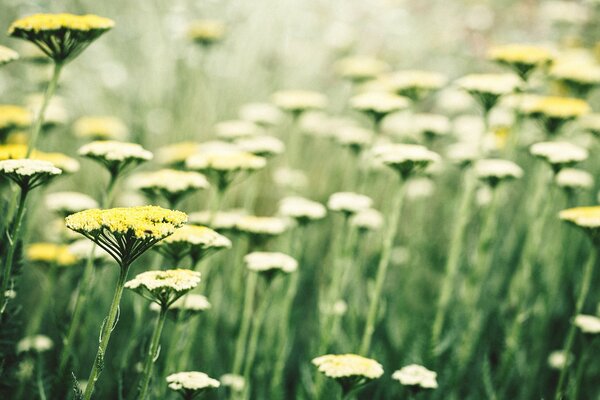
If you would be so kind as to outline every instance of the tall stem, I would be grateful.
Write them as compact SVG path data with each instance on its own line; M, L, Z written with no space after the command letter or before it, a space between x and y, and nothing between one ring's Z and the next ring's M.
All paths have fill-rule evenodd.
M584 269L581 285L576 303L574 315L575 316L579 315L583 308L590 287L597 256L596 249L593 249L589 256L589 257ZM571 323L567 335L563 350L567 357L571 354L571 350L573 346L575 336L576 328L575 324ZM568 368L564 366L561 370L555 394L555 400L561 400L563 397L563 390Z
M377 317L378 305L381 297L395 237L396 237L406 186L404 181L401 181L396 192L389 220L387 225L381 254L378 266L374 291L371 299L365 327L360 348L360 355L368 355Z
M242 369L243 360L245 352L246 343L254 307L254 302L258 277L258 273L249 270L248 273L242 318L239 335L237 339L232 373L239 375Z
M2 300L2 305L0 309L0 314L4 312L9 299L6 295L9 285L16 248L20 239L22 222L26 205L26 201L28 190L26 189L21 189L17 211L14 224L8 238L9 246L3 269L0 293Z
M247 356L246 358L243 377L246 383L244 390L245 394L243 398L247 399L250 395L250 376L256 355L261 327L269 304L269 298L270 294L266 292L253 320L248 346Z
M25 157L25 158L29 158L36 145L44 120L47 107L57 88L59 78L63 65L61 62L55 62L52 76L48 84L44 93L41 106L36 116L34 124L32 128L30 139Z
M138 399L142 400L145 399L148 393L149 384L152 376L153 368L155 362L158 356L158 351L160 342L160 338L167 314L168 307L162 307L156 324L154 328L149 349L146 356Z
M116 325L119 306L124 287L129 269L129 265L123 265L120 270L120 274L117 283L110 309L101 329L100 335L100 341L99 345L92 369L89 376L88 381L84 395L84 400L88 400L91 399L96 383L104 367L104 357L112 333Z
M466 229L471 213L470 211L473 197L476 185L476 178L471 171L467 170L464 175L465 185L461 198L457 217L454 226L454 230L451 239L448 257L446 261L445 272L435 317L432 327L431 342L430 349L434 355L438 348L440 339L452 293L455 286L464 245Z

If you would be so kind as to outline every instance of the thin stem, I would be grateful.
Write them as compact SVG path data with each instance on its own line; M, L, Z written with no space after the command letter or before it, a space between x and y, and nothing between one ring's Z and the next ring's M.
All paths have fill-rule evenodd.
M159 316L152 335L151 342L146 358L141 381L140 393L139 394L138 399L142 400L146 398L153 369L154 364L158 356L160 342L160 338L167 314L168 308L164 305L161 309Z
M246 343L253 311L258 277L258 273L250 271L248 273L242 318L239 335L236 344L235 356L232 373L239 375L242 369L243 358L245 351Z
M84 400L88 400L91 399L96 383L104 367L104 357L112 333L116 325L119 306L129 268L129 265L122 265L110 309L108 314L101 329L100 336L100 341L99 345L92 369L89 376L88 381L84 395Z
M44 387L43 374L43 361L42 354L38 352L37 359L37 384L39 399L42 400L46 400L46 396Z
M0 314L4 312L9 299L6 295L9 285L15 253L17 247L20 239L22 223L26 206L26 201L28 190L24 189L21 189L17 211L14 224L8 238L9 246L3 269L2 278L2 282L0 291L0 295L2 299L2 305L0 310Z
M386 229L382 250L377 270L375 285L370 304L359 353L366 356L369 352L373 334L374 333L377 316L378 306L382 293L388 267L394 242L397 232L406 186L404 181L401 181L398 186L390 216Z
M574 312L574 317L580 314L583 308L590 287L597 256L596 249L593 249L589 256L589 257L584 269L581 285ZM571 350L573 346L576 331L576 327L574 323L571 323L567 335L563 350L567 356L571 354ZM555 400L561 400L564 394L563 390L568 368L564 366L561 370L555 394Z
M36 116L34 124L32 127L31 135L25 158L29 158L35 148L45 117L45 113L49 103L55 92L57 87L59 78L63 65L61 62L55 62L52 76L45 90L41 106Z

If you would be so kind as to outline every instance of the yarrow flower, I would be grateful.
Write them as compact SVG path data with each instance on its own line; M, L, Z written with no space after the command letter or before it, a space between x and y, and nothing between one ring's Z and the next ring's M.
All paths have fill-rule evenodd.
M465 167L471 165L479 156L479 151L476 146L471 143L458 142L460 143L455 143L447 147L446 155L449 160L461 167Z
M150 301L160 305L162 309L167 310L175 301L198 285L201 279L199 272L185 269L174 269L172 270L165 270L147 271L139 274L133 279L125 283L125 288L131 289Z
M105 250L96 247L94 243L86 239L80 239L68 244L68 251L80 260L83 260L91 256L97 261L109 261L113 258Z
M318 369L322 373L327 377L334 379L340 384L344 395L356 390L373 380L383 376L383 366L374 360L353 354L348 354L336 355L330 354L315 358L311 361Z
M161 164L172 166L183 166L187 158L201 151L201 144L196 142L180 142L161 147L157 152L157 161Z
M43 264L61 266L70 266L74 264L78 261L78 257L70 250L69 246L52 243L42 242L29 244L26 249L26 257L29 261Z
M530 153L533 155L542 159L550 164L556 173L560 171L563 168L572 166L587 159L589 154L587 150L568 142L557 142L541 142L533 144L530 148Z
M268 103L249 103L241 106L239 113L239 117L243 120L252 122L257 125L264 127L270 127L279 124L283 119L283 113L275 105Z
M290 256L279 252L253 252L246 255L244 259L246 266L250 271L262 273L266 273L267 275L271 275L276 272L291 273L296 271L298 267L298 264L296 260Z
M351 214L355 214L363 210L370 208L372 204L372 199L369 197L361 194L350 192L338 192L331 195L328 200L327 207L333 211L339 211L349 215Z
M565 57L565 59L560 59L555 62L549 72L550 76L567 87L572 94L580 98L585 98L593 88L600 85L600 66L592 60L580 57Z
M371 208L367 208L359 211L350 218L350 224L355 227L362 232L379 230L383 225L383 216L380 212L376 210Z
M61 153L48 153L35 150L30 155L29 159L50 162L56 167L62 170L63 173L74 173L79 170L80 166L78 161ZM11 144L7 145L0 145L0 160L19 159L25 158L27 153L27 145L19 144Z
M12 131L29 127L32 119L30 111L23 107L12 105L0 105L0 143L3 143Z
M591 206L587 207L577 207L564 210L559 213L559 218L583 229L589 235L596 246L600 246L600 206Z
M523 169L513 162L508 160L496 159L483 159L476 162L474 166L474 170L477 177L487 183L492 187L496 187L500 182L512 179L517 179L523 176Z
M437 137L447 135L451 129L451 125L447 116L428 113L420 113L412 115L412 123L416 132L424 136L427 140L431 140Z
M252 122L243 120L230 120L220 122L215 125L215 129L217 137L223 140L233 140L257 135L259 132L257 125Z
M51 211L57 213L65 218L69 213L70 214L88 209L99 207L97 201L85 194L77 192L64 191L66 192L57 192L46 195L45 202L46 207Z
M220 387L220 383L218 380L210 378L206 373L192 371L194 372L181 372L169 375L166 379L169 388L180 393L184 400L191 400L195 398L206 391Z
M9 159L0 161L0 176L3 176L13 181L24 191L28 191L44 184L54 177L63 173L60 169L55 167L52 163L45 161L29 159Z
M188 293L180 298L173 302L169 308L169 310L178 312L184 312L187 317L198 314L211 308L211 304L205 296L197 294ZM160 311L160 307L161 306L154 302L150 304L150 309L154 311Z
M125 169L131 166L135 166L145 161L151 160L154 156L151 152L146 150L139 144L114 141L94 141L81 147L78 152L80 155L96 161L105 166L112 176L117 176L125 171Z
M409 107L411 101L406 97L400 96L395 94L384 92L374 91L376 92L367 92L353 96L350 100L350 104L353 109L360 111L368 115L377 123L381 122L381 120L391 113L403 110Z
M232 392L238 392L238 393L243 391L245 386L245 380L243 376L235 374L225 374L220 377L221 385L231 388Z
M202 174L195 172L190 172L168 169L164 169L159 171L139 173L131 177L130 181L133 188L142 192L152 201L158 198L165 199L171 208L174 208L183 198L192 193L199 190L208 188L209 184L206 178Z
M492 47L488 52L488 58L501 64L512 68L522 79L526 81L531 73L538 67L543 67L551 63L553 59L551 51L544 47L535 45L521 44L510 44Z
M403 179L406 179L416 172L424 169L432 163L440 160L440 156L436 153L427 149L426 147L420 145L404 144L384 144L376 147L373 151L375 160L377 160L397 171Z
M337 61L334 67L337 74L343 78L356 82L361 82L369 79L373 79L390 69L390 66L384 61L376 58L365 56L351 56Z
M200 261L216 251L223 249L229 248L233 245L229 239L213 230L204 226L190 225L184 225L173 234L161 241L155 249L160 253L166 256L176 265L184 258L188 256L192 259L192 265L196 265Z
M29 336L22 339L18 342L16 347L17 353L21 353L33 351L39 353L45 352L51 350L54 345L53 341L48 337L44 335L35 335L33 336Z
M283 110L291 113L297 117L307 110L319 110L324 109L327 105L327 99L322 93L306 90L287 90L274 93L272 99L274 104Z
M557 350L550 353L548 357L548 365L552 368L559 370L561 370L570 364L570 361L572 361L572 357L571 357L563 350Z
M524 113L538 119L543 125L548 134L555 135L565 123L589 113L591 109L588 103L583 100L573 98L548 96L546 97L540 97L528 103L524 110Z
M94 15L75 15L74 14L35 14L14 21L7 32L10 36L27 40L35 44L49 57L58 63L64 63L76 57L92 42L114 26L114 21Z
M196 20L191 23L187 30L187 35L189 39L196 43L205 47L208 47L222 40L225 34L225 25L222 21L216 20Z
M125 140L129 135L129 130L122 120L118 118L110 116L86 116L78 119L73 126L73 131L76 137L98 141L107 140Z
M583 333L588 334L595 335L600 334L600 320L597 316L580 314L575 317L574 322L575 326L579 328Z
M187 216L183 212L164 209L156 206L143 206L139 207L117 208L103 210L97 209L92 209L79 212L66 217L65 221L68 228L81 234L93 241L106 251L123 267L127 267L149 248L159 241L172 234L187 221Z
M260 236L265 237L281 235L289 226L287 221L278 217L264 217L245 215L240 218L236 221L235 228L240 231L254 236Z
M189 220L191 224L196 224L209 226L214 229L219 231L234 230L238 221L243 217L247 215L246 211L242 209L234 209L230 210L220 211L214 213L208 210L191 213L189 216Z
M560 169L560 172L556 175L555 180L556 184L560 187L571 190L578 189L588 189L593 187L594 181L593 176L589 172L577 169L571 168Z
M420 389L435 389L438 387L437 378L437 373L429 370L421 365L412 364L395 371L392 375L392 379L399 381L402 385Z
M267 159L269 158L283 153L285 149L284 143L276 137L265 135L256 135L256 136L238 139L234 143L242 150L247 152Z
M0 66L2 66L19 59L19 54L15 51L9 48L0 45Z
M320 203L300 197L294 196L290 197L287 197L281 200L279 204L279 212L282 216L292 218L302 224L308 223L310 221L318 220L324 218L326 214L326 208Z
M439 89L446 85L448 79L443 75L436 72L417 70L405 70L392 73L384 77L384 84L390 88L391 90L399 95L408 97L414 102L419 101L434 91Z
M521 83L518 77L512 74L471 74L458 79L456 82L458 86L472 95L482 108L486 115L497 103L501 96L515 92L520 87Z
M357 126L350 125L346 126L343 126L335 130L334 135L334 139L341 145L350 149L355 154L359 154L361 151L372 143L374 133L373 131Z

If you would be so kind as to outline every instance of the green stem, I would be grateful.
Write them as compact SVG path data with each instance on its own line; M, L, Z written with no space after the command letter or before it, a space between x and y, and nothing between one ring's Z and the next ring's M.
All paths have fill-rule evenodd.
M37 359L37 384L39 399L42 400L46 400L46 396L44 387L43 372L43 363L42 354L38 352Z
M464 176L465 186L461 198L458 212L454 226L454 230L451 239L448 257L446 261L445 272L437 308L432 327L431 344L430 349L435 357L438 350L440 339L451 298L451 296L454 291L455 287L465 240L466 229L471 213L470 212L476 186L476 179L471 171L466 171Z
M160 342L160 338L167 314L168 308L164 306L161 309L159 316L152 335L151 342L146 358L141 381L140 393L139 394L138 399L142 400L147 397L150 380L152 376L153 367L158 356Z
M100 334L100 341L99 345L92 369L89 376L88 381L84 395L84 400L88 400L91 399L96 383L104 367L104 359L107 347L112 333L116 325L119 305L129 269L129 265L122 265L120 269L120 273L109 312L102 326Z
M270 295L267 290L253 320L248 347L243 376L246 383L244 389L244 399L248 399L250 395L250 377L257 351L258 341L263 320L264 320L269 303L269 297Z
M254 307L254 303L258 278L258 273L250 271L248 273L242 318L239 335L237 339L232 373L239 375L242 369L243 361L247 339Z
M589 256L588 260L585 266L580 289L576 304L574 315L575 316L579 315L583 308L590 287L597 256L596 249L593 249ZM563 350L567 356L571 354L571 350L573 346L576 330L575 324L571 323L567 335ZM555 400L561 400L563 397L563 390L568 368L566 367L561 369L560 375L555 394Z
M63 65L61 62L55 62L52 76L45 90L41 106L36 116L34 124L32 127L31 135L25 158L29 158L35 148L44 120L47 107L57 88L59 78Z
M370 303L365 328L363 335L359 353L366 356L369 352L370 347L375 327L379 302L381 297L388 267L394 242L397 232L406 186L404 181L401 181L396 192L389 220L387 225L381 254L377 270L375 286Z
M26 206L26 201L28 190L24 189L21 189L17 211L14 224L10 233L7 238L9 245L6 258L4 263L0 293L2 300L2 306L0 310L1 315L4 311L10 299L5 294L9 288L9 283L13 266L15 253L17 247L20 239L22 223Z

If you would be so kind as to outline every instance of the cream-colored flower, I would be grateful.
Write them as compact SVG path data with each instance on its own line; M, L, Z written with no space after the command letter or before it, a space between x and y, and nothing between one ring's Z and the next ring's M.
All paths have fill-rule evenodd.
M348 57L340 60L335 64L334 68L337 74L346 79L360 82L369 79L373 79L390 69L390 66L384 61L376 58L365 56L354 56L352 57Z
M274 104L283 110L298 114L310 110L319 110L324 109L327 105L327 98L322 94L318 92L305 90L287 90L274 93L272 99Z
M594 241L600 239L600 206L591 206L587 207L579 207L562 210L559 214L559 218L584 229L590 233Z
M9 159L0 161L0 176L4 176L18 184L24 190L30 190L46 183L52 178L63 173L60 169L55 167L52 163L45 161L29 159Z
M367 208L359 211L350 218L350 224L360 230L368 231L369 230L375 231L380 229L383 225L383 216L380 212L376 210L371 208Z
M276 137L265 135L256 135L256 136L238 139L234 143L242 150L260 157L269 158L283 153L285 149L284 143Z
M353 96L350 100L350 104L353 109L366 113L379 120L391 113L403 110L409 107L411 101L406 97L400 96L395 94L384 92L367 92Z
M196 142L180 142L161 147L157 152L157 160L160 164L169 165L180 165L184 164L186 159L192 155L199 153L201 150L201 144Z
M210 226L214 229L221 231L222 230L231 230L235 228L238 221L247 214L245 210L241 209L231 209L233 210L219 211L213 216L211 211L203 211L191 213L189 216L189 220L191 224L196 224Z
M372 143L374 132L370 130L358 126L350 125L340 127L340 128L334 131L334 139L343 146L349 147L352 150L357 153Z
M574 98L548 96L546 97L540 97L526 105L523 109L523 113L539 119L544 123L545 130L550 134L556 134L562 126L569 121L589 113L591 109L589 105L586 101Z
M425 135L425 137L430 139L438 136L442 136L448 134L452 128L449 120L446 116L442 115L427 113L421 113L412 115L412 122L417 133Z
M555 177L555 181L558 186L568 189L588 189L593 187L594 181L593 175L586 171L572 168L565 168L560 171Z
M294 196L290 197L287 197L281 200L279 204L279 214L285 217L292 218L302 223L310 221L324 218L326 214L326 208L320 203L300 197Z
M371 198L361 194L350 192L338 192L331 195L328 200L327 207L333 211L339 211L350 214L355 214L371 207L373 202Z
M11 49L4 46L0 46L0 66L10 63L10 62L15 61L19 59L19 54L15 51Z
M335 355L331 354L318 357L312 360L312 363L326 376L333 379L356 378L362 378L370 380L380 378L384 373L382 365L372 359L353 354L349 354Z
M477 161L474 165L474 170L477 177L482 180L487 182L490 186L494 187L502 181L510 179L517 179L523 176L523 169L513 162L508 160L496 159L483 159Z
M187 35L189 39L203 46L210 46L222 40L225 34L226 28L224 22L219 20L196 20L191 23L187 30Z
M200 273L195 271L184 269L175 269L173 270L157 270L147 271L139 274L133 279L125 283L124 287L135 291L149 300L158 304L164 309L168 309L175 301L188 292L196 287L201 282Z
M173 234L160 242L156 248L157 251L170 258L174 263L178 263L183 258L190 256L194 265L216 251L223 249L229 248L233 245L229 239L213 230L204 226L190 225L184 225Z
M427 198L433 195L435 189L435 185L432 179L425 177L420 177L409 180L406 184L406 194L407 198L414 200L418 199Z
M73 126L73 131L76 137L94 140L125 140L129 135L129 130L122 120L116 117L110 116L86 116L78 119Z
M438 387L437 378L437 373L429 370L421 365L411 364L396 371L392 374L392 378L398 381L405 386L414 386L426 389L435 389Z
M446 85L447 79L444 75L436 72L417 70L406 70L395 72L384 77L384 85L388 87L394 92L402 96L405 96L414 101L418 101L433 91L441 88Z
M17 353L20 353L33 351L39 353L45 352L52 349L54 345L53 341L48 337L44 335L36 335L32 336L29 336L22 339L17 343Z
M531 154L544 160L556 168L561 168L574 165L576 163L581 162L587 159L589 154L587 150L583 148L568 142L541 142L533 144L530 148L530 152Z
M114 141L93 141L81 147L78 152L80 155L96 161L105 166L112 175L116 176L124 172L126 168L140 164L153 158L153 154L138 144Z
M89 257L93 254L93 258L97 260L102 260L106 261L111 259L111 255L101 248L99 248L92 242L86 239L79 239L68 245L69 252L76 256L78 259L83 260ZM64 222L63 225L64 228Z
M476 160L479 156L479 151L476 146L471 143L461 142L450 145L447 148L446 155L450 161L461 166L465 166L469 165Z
M562 83L575 95L583 98L587 96L589 91L600 84L600 65L588 55L576 55L566 54L564 58L560 58L554 62L548 74L556 80Z
M245 380L243 376L235 374L225 374L220 377L221 385L231 388L232 391L237 392L243 392L245 385Z
M285 219L276 217L263 217L244 215L235 224L236 229L242 232L254 235L261 235L274 236L282 234L289 227L289 223Z
M220 139L229 140L234 140L236 139L254 136L258 134L259 130L256 124L252 122L243 120L230 120L228 121L223 121L216 124L215 127L216 134Z
M402 177L406 178L418 171L426 168L431 164L440 160L440 156L436 153L427 149L426 147L420 145L406 144L385 144L374 147L373 153L375 159L399 172Z
M46 195L45 202L46 207L51 211L63 215L65 215L81 211L86 209L97 208L98 204L96 200L85 194L77 192L64 191L66 192L57 192Z
M239 113L239 117L243 120L255 123L257 125L267 127L278 125L283 119L283 113L275 105L268 103L248 103L241 107Z
M557 350L550 353L548 357L548 365L552 368L559 370L561 370L566 367L570 362L573 357L569 355L563 350Z
M585 130L590 132L596 136L600 137L600 113L589 114L585 115L578 119L578 124Z
M514 92L521 84L516 76L512 74L473 74L462 77L456 81L457 85L468 92L474 94L489 94L497 96L508 94Z
M48 162L52 163L56 167L60 169L65 173L73 173L78 171L80 166L78 161L61 153L47 153L35 150L30 154L30 159ZM19 159L25 158L27 151L27 145L21 144L11 144L7 145L0 145L0 160Z
M192 399L196 393L205 391L206 390L218 388L221 384L218 380L210 378L206 373L192 371L194 372L181 372L169 375L166 379L169 388L175 391L182 393L184 399Z
M170 169L164 169L159 171L139 173L132 176L129 181L132 188L141 191L151 199L158 197L166 199L171 207L175 207L182 198L195 191L208 188L209 184L204 175L196 172L189 172Z
M553 59L553 55L550 50L542 46L526 44L510 44L492 47L488 52L488 58L499 63L510 67L525 80L533 70L538 67L542 67L549 64Z
M583 333L596 335L600 333L600 320L597 316L580 314L575 317L574 323Z
M280 271L286 273L291 273L296 271L298 267L298 264L296 260L290 256L279 252L253 252L248 254L244 257L244 261L248 269L255 272L273 272Z

